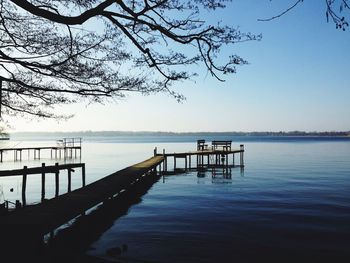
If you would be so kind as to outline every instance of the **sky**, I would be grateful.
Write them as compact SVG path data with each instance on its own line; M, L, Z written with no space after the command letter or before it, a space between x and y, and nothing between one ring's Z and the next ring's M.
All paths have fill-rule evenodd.
M10 131L98 131L107 130L130 131L172 131L176 132L227 131L350 131L350 125L350 28L345 32L336 29L334 24L326 21L326 9L324 1L314 0L307 0L283 16L270 22L258 22L258 18L267 18L277 14L296 1L273 1L235 0L223 10L219 10L216 15L204 14L206 21L212 21L219 16L225 24L239 26L243 32L262 33L263 37L261 41L246 42L224 49L221 55L222 58L232 53L238 54L249 61L249 65L239 67L236 74L225 76L225 82L220 82L210 76L203 66L195 80L176 84L175 89L185 95L186 99L182 104L167 95L161 94L146 96L131 94L121 101L89 105L85 103L66 106L59 110L75 115L70 120L58 122L54 120L30 120L18 117L9 119Z

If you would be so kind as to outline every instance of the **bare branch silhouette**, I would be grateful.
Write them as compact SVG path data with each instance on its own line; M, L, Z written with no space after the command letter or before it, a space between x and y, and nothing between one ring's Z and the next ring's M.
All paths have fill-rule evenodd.
M277 15L274 16L269 18L262 19L258 19L258 21L270 21L280 17L284 15L293 9L299 4L303 2L303 0L299 0L297 1L292 5Z
M259 40L262 36L242 32L231 26L208 24L201 16L202 12L213 12L219 8L224 8L228 0L86 0L61 0L0 0L0 52L1 114L6 115L24 114L48 118L62 118L68 116L61 116L54 111L54 105L74 103L80 100L87 99L92 102L101 102L109 98L123 98L130 92L149 94L165 92L180 101L185 97L171 89L175 82L191 79L196 73L190 66L202 63L213 77L222 80L225 74L236 72L236 66L246 64L246 60L235 54L228 57L226 63L221 63L220 51L223 46L251 40Z
M350 11L350 1L348 0L323 0L325 1L326 9L326 18L328 23L330 19L336 24L336 28L345 31L346 29L349 25L349 23L344 14L345 11ZM298 5L305 1L303 0L297 0L296 2L280 13L274 16L268 18L262 19L258 19L258 21L264 21L264 22L273 20L279 18L295 8Z

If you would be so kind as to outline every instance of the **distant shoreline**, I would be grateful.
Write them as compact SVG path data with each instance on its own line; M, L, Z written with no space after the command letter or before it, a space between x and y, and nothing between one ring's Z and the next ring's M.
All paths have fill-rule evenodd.
M350 131L341 131L319 132L306 132L302 131L278 132L168 132L146 131L78 131L74 132L13 132L9 135L22 136L47 136L68 137L101 136L167 136L229 136L260 136L297 137L350 137Z

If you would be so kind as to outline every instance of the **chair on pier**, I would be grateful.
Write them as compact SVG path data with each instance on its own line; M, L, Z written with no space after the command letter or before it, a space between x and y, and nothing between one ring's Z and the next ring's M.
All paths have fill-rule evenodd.
M197 140L197 151L201 151L206 150L208 149L208 145L206 143L205 145L205 140Z

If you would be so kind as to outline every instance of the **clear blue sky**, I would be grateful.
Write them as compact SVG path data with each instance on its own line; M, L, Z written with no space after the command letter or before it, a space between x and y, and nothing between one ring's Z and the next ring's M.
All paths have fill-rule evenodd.
M236 53L248 60L251 64L238 68L237 74L226 77L226 82L222 83L207 75L204 67L196 81L179 83L176 90L183 93L188 99L180 104L173 99L163 94L148 96L131 95L125 100L103 105L90 105L80 104L64 107L64 111L75 114L73 118L65 122L47 121L36 121L14 118L9 121L15 131L69 131L92 130L159 131L282 131L298 130L311 131L350 130L350 28L345 32L335 29L335 24L326 22L324 1L308 0L281 18L268 22L258 22L257 18L266 18L277 14L294 1L269 1L237 0L214 16L222 18L223 23L240 26L241 30L264 34L261 42L242 43L224 50L223 54ZM206 19L210 21L213 16L205 15Z

